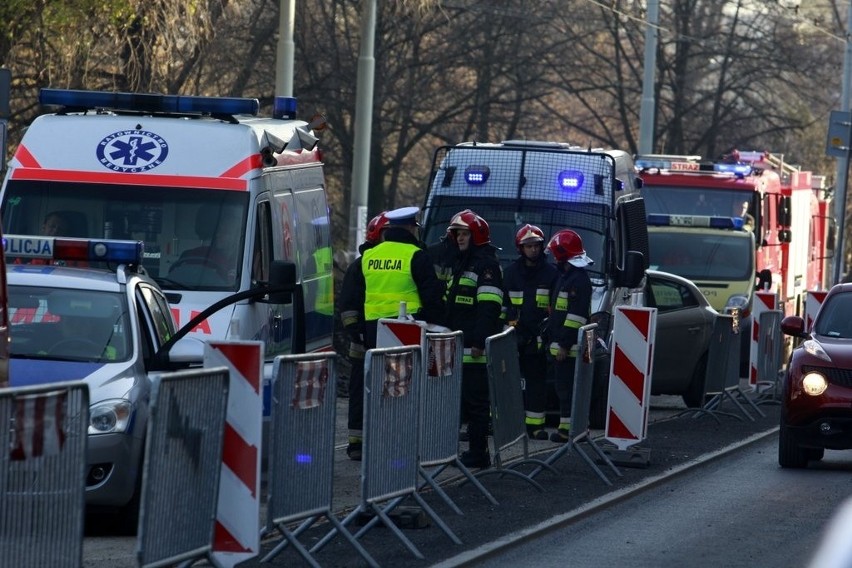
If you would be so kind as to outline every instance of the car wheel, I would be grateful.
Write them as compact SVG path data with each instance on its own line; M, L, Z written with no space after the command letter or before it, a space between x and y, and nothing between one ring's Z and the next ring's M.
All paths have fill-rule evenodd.
M705 401L705 396L706 374L708 361L706 352L698 362L693 373L691 381L687 391L682 396L684 402L688 408L699 408L703 406Z
M609 378L609 358L602 357L595 360L593 372L593 381L590 408L589 411L589 426L593 429L605 429L607 411Z
M783 468L790 468L799 469L806 468L809 460L809 456L808 451L798 446L794 440L782 416L781 420L779 434L778 457L779 465Z
M819 461L823 459L825 451L823 448L809 448L807 451L808 460L813 461Z

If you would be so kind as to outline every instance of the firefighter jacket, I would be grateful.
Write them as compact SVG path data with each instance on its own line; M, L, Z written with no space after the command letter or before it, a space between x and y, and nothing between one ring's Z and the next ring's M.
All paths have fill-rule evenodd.
M441 240L434 244L429 246L427 250L432 261L437 276L444 286L445 292L448 287L453 274L453 265L459 253L458 249L454 241L444 236Z
M471 357L470 348L475 347L484 350L486 338L502 331L501 317L503 301L502 274L500 265L490 245L470 246L468 251L460 252L454 265L453 274L447 294L447 326L454 330L463 330L465 350L463 362L485 364L485 357Z
M521 256L508 266L503 276L505 322L515 327L521 353L531 353L543 349L541 337L542 323L549 315L551 298L555 293L560 274L557 268L541 254L533 266L528 265L525 258Z
M591 281L586 270L565 263L558 266L563 271L558 283L558 291L551 306L551 314L548 320L546 335L548 339L550 353L555 356L561 347L568 351L569 356L576 357L577 353L577 344L579 328L587 324L590 316L592 293Z
M435 274L430 258L417 239L407 229L391 228L385 229L382 242L364 252L360 264L360 276L357 280L358 289L363 292L365 321L373 321L386 317L397 317L401 301L406 302L407 311L417 319L440 324L444 313L444 306L442 285Z

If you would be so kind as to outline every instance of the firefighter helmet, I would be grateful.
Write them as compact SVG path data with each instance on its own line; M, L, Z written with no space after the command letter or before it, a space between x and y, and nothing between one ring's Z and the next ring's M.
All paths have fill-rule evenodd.
M490 229L488 223L481 217L469 209L466 209L453 216L448 227L448 231L455 238L452 231L461 229L470 231L472 245L479 246L490 244Z
M543 243L545 239L543 231L537 226L530 224L526 224L518 230L516 234L515 241L516 247L519 253L523 255L523 245L534 243Z
M558 263L567 262L577 267L583 267L593 264L593 260L586 254L581 237L575 231L568 229L563 229L554 234L548 243L547 248Z
M369 244L377 244L380 240L382 231L386 226L388 221L386 215L387 211L384 211L372 218L367 225L365 239Z

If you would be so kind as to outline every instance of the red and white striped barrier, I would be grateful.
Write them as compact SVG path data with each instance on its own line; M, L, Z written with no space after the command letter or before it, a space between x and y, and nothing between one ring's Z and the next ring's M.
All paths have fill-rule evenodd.
M758 381L758 347L760 328L760 315L765 312L778 309L778 301L776 292L762 291L756 291L754 296L752 312L751 337L749 363L749 386L756 386Z
M623 450L644 440L647 433L657 309L621 306L616 308L614 320L612 353L610 365L607 417L605 429L605 439L617 446L619 450Z
M410 345L423 345L425 341L425 322L413 320L383 318L378 320L376 346L380 348L394 347Z
M810 332L815 318L824 301L828 291L821 290L823 291L809 291L806 293L805 308L805 331Z
M263 343L255 341L209 342L205 344L204 367L228 366L230 373L230 383L225 430L221 473L213 548L213 554L220 566L230 567L256 556L260 550L260 497L262 414L263 410L262 397Z

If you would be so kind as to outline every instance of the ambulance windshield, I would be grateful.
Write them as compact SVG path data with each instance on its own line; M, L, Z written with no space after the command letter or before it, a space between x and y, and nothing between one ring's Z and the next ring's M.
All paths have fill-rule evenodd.
M140 240L144 242L143 266L164 290L201 290L230 291L237 290L240 282L248 201L248 193L229 191L101 184L87 184L13 180L8 183L2 218L4 232L9 234L38 235L50 230L57 236Z

